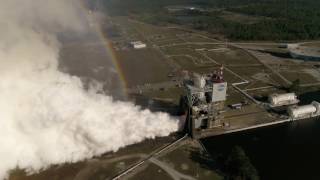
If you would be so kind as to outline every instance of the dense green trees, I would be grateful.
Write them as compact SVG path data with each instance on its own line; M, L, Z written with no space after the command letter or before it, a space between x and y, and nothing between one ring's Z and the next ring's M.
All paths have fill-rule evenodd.
M247 39L247 34L254 34L251 39L260 39L285 40L308 39L316 39L320 38L320 12L318 8L320 5L320 1L308 0L269 0L265 1L261 1L261 2L238 7L232 7L227 10L248 15L262 17L266 17L266 18L255 24L247 26L248 32L236 31L235 33L241 34L233 38L240 39ZM245 26L240 24L238 24L238 26Z
M225 163L225 171L227 175L226 179L231 180L259 180L259 177L257 171L253 165L251 163L249 159L242 148L238 146L237 146L232 149L232 150Z
M318 8L320 7L320 1L314 0L160 0L101 0L105 6L109 14L114 15L131 15L149 23L163 24L168 23L174 23L190 27L196 29L208 31L214 33L220 33L231 39L238 40L295 40L320 39L320 12ZM201 7L207 11L201 12L188 11L176 13L168 13L165 7L173 5L191 5ZM227 12L241 14L258 19L256 22L252 23L241 22L223 18L222 13Z

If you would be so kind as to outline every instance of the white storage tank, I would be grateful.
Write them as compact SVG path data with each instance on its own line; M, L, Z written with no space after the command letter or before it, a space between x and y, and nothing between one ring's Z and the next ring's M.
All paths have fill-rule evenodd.
M295 93L288 93L284 94L273 94L269 96L269 103L273 106L279 106L284 105L295 104L299 102Z
M300 106L290 107L288 110L288 114L289 114L291 118L295 118L308 117L316 113L317 112L317 108L313 105L306 105L304 106Z
M313 100L312 105L316 107L317 111L316 110L316 114L319 114L320 116L320 103L316 101L314 101Z

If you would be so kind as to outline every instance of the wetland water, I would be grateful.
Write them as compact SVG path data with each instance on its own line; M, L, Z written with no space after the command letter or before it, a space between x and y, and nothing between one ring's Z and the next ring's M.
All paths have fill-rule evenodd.
M300 180L304 179L311 180L320 180L320 117L317 120L313 119L303 120L296 122L288 123L237 133L203 139L202 141L204 145L213 157L223 154L228 154L232 148L237 145L241 146L244 150L254 166L256 167L262 180ZM307 104L314 100L320 102L319 92L314 92L312 93L306 93L300 97L304 105Z

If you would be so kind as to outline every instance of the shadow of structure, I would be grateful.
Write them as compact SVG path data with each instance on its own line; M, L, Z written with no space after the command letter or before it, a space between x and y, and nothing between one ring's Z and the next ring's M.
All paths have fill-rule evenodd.
M259 52L264 53L266 53L276 57L283 58L292 58L292 57L288 51L280 51L264 50L259 50Z

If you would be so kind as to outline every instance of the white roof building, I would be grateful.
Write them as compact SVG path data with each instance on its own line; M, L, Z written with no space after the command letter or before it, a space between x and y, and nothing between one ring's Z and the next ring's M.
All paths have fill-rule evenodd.
M140 41L134 41L130 43L133 48L136 49L142 49L147 47L148 46L144 43Z

